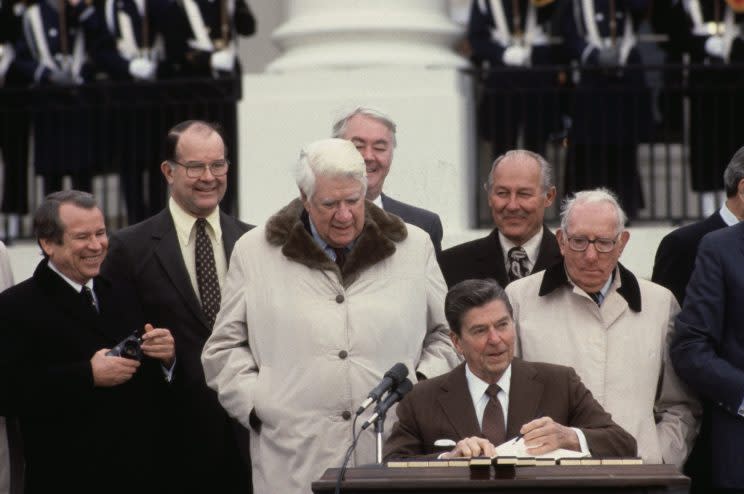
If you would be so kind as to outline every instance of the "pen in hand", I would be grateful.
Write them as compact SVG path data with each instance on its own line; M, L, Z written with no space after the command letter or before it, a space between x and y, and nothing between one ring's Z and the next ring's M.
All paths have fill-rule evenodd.
M516 444L518 441L524 437L524 435L523 433L519 433L515 438L512 444ZM542 417L544 415L540 412L538 412L535 416L533 420L535 420Z

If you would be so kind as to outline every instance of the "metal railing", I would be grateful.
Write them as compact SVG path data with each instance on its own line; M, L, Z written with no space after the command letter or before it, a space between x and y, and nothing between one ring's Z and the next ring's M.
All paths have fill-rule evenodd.
M241 82L239 78L220 79L191 79L133 83L104 81L72 87L0 88L0 152L2 159L3 178L0 239L28 238L32 236L30 215L48 192L68 187L91 191L99 198L108 225L111 230L142 220L163 208L167 195L166 186L160 170L167 130L178 122L189 119L201 119L219 123L225 132L228 160L238 163L237 103L240 98ZM237 167L230 167L227 191L222 208L237 214Z
M559 199L571 191L605 185L617 193L635 223L664 222L675 224L700 219L705 213L704 202L710 199L715 205L723 201L723 170L736 150L744 144L744 135L738 130L737 117L744 114L744 65L651 65L606 69L579 69L574 66L558 66L527 69L497 69L475 73L478 102L479 182L485 182L493 158L509 149L521 147L542 153L554 167ZM479 224L487 228L492 222L482 187L476 186L481 193L478 198ZM556 221L560 200L546 214L548 221Z

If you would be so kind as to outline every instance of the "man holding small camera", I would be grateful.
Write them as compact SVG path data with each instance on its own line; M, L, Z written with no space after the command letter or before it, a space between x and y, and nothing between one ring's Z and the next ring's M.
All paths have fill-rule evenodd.
M175 355L174 339L168 330L145 325L131 287L99 276L99 270L109 247L103 215L92 195L77 191L62 191L48 195L34 216L35 235L44 255L32 277L0 295L0 310L3 315L3 325L0 333L0 416L8 413L18 417L23 440L26 466L26 494L54 492L123 492L134 488L139 492L163 492L167 486L161 458L166 457L169 440L164 418L168 416L164 403ZM124 340L130 349L140 348L128 358L116 350Z

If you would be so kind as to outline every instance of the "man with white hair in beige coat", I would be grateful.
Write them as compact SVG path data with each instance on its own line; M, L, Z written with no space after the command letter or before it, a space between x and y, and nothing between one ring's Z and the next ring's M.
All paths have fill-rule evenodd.
M618 262L630 235L625 228L626 216L613 194L605 189L578 192L563 203L561 225L556 235L564 260L542 272L511 283L505 290L513 306L518 335L518 349L523 359L571 366L604 409L612 415L613 420L631 434L637 441L639 455L648 463L672 463L682 467L697 432L700 409L698 402L675 374L668 357L668 345L679 305L671 292L665 288L635 276Z
M223 305L201 358L207 380L228 412L249 428L255 493L310 493L312 484L327 468L340 466L352 436L353 413L394 362L401 362L408 367L411 379L436 376L451 370L460 362L450 342L443 307L446 288L429 236L423 231L365 201L366 176L364 159L349 140L328 139L311 143L301 152L296 179L301 195L269 219L267 224L244 235L235 245L223 293ZM370 429L361 435L351 466L375 462L375 438ZM388 412L385 432L390 432L395 413Z

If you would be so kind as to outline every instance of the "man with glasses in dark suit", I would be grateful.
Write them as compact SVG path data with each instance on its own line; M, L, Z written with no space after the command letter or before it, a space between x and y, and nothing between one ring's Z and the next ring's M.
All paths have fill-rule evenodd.
M221 289L234 243L250 226L220 211L219 206L227 187L227 174L230 164L226 159L226 147L218 126L202 121L184 121L169 130L166 145L166 158L161 164L161 170L170 187L170 198L165 209L151 218L122 230L112 236L110 253L102 270L113 278L124 278L137 287L143 310L148 320L173 332L178 349L173 381L173 397L176 412L172 418L177 433L171 453L181 472L176 482L181 492L250 492L250 475L246 450L245 457L239 449L237 436L246 432L225 413L213 391L207 388L200 359L202 348L210 334L221 302Z

